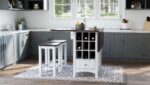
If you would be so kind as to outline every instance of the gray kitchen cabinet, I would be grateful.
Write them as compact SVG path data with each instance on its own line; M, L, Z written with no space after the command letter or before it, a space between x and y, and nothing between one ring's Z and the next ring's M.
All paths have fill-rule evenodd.
M0 69L5 67L4 58L3 53L4 47L3 40L3 36L0 36Z
M127 33L125 39L126 46L125 51L125 55L127 59L138 60L150 60L150 34L148 33Z
M9 8L8 4L8 0L0 0L0 10L8 10Z
M110 57L117 58L124 58L125 42L125 39L124 38L125 34L123 33L111 33L110 36L111 36L110 43L111 41L110 50L111 48L110 53L111 54Z
M106 60L117 60L121 61L119 60L128 61L144 61L142 60L147 61L145 60L149 61L150 59L150 34L148 33L117 33L119 32L115 33L110 32L106 33L108 32L104 33L104 43L102 55L103 55L103 59Z
M103 58L109 58L111 56L110 51L111 48L110 47L111 45L110 38L111 40L110 33L104 33L104 43L102 52Z
M111 59L115 59L124 58L124 47L125 49L124 45L125 47L124 38L125 35L122 33L104 33L104 43L103 50L102 54L104 59L109 59L107 58Z
M72 44L72 40L70 38L70 32L57 32L54 31L50 32L31 32L31 56L35 58L38 58L38 46L40 43L47 42L50 40L55 39L64 39L68 41L67 44L67 52L68 58L71 58L72 56L72 51L73 47Z
M13 35L8 35L4 36L4 53L3 57L4 55L5 64L6 66L10 65L14 63L14 49L13 48L14 44L13 39Z

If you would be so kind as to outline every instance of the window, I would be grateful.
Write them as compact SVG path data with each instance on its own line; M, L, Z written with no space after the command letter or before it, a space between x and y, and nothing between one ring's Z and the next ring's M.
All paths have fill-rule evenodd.
M110 19L114 18L112 19L117 19L121 16L119 16L121 12L120 11L120 7L119 9L121 2L120 4L120 0L54 0L55 4L55 8L54 11L55 17L62 18L72 18L70 17L76 18L74 17L79 18L98 18L99 15L101 20L102 17L103 18Z
M119 0L100 0L100 16L103 18L118 18L119 16Z
M76 12L76 16L79 18L88 17L89 18L94 17L94 0L77 0L76 10L77 10Z
M72 4L71 0L55 0L55 16L58 17L65 17L63 18L67 17L71 17L72 16L71 11L71 2Z

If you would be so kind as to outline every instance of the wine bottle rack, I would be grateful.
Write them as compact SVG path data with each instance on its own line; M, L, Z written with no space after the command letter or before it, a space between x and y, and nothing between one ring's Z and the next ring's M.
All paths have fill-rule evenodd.
M73 50L75 54L74 53L73 63L74 61L73 66L74 70L73 75L76 76L74 75L78 72L85 72L83 71L88 72L95 73L96 78L97 78L99 65L101 62L100 60L101 56L98 56L98 33L100 32L95 31L97 32L93 31L82 31L80 32L75 32L74 44L75 46L74 45L74 50Z

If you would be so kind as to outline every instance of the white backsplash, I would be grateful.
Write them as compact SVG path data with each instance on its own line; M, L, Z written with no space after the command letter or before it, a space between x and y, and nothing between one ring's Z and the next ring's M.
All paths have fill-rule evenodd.
M0 30L10 28L8 29L12 28L12 27L15 23L15 22L18 17L18 12L16 11L2 10L0 10Z

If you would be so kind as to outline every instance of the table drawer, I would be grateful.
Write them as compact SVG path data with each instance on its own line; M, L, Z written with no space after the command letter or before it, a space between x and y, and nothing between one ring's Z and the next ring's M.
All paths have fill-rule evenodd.
M95 69L95 60L77 60L76 63L76 68L79 69Z

